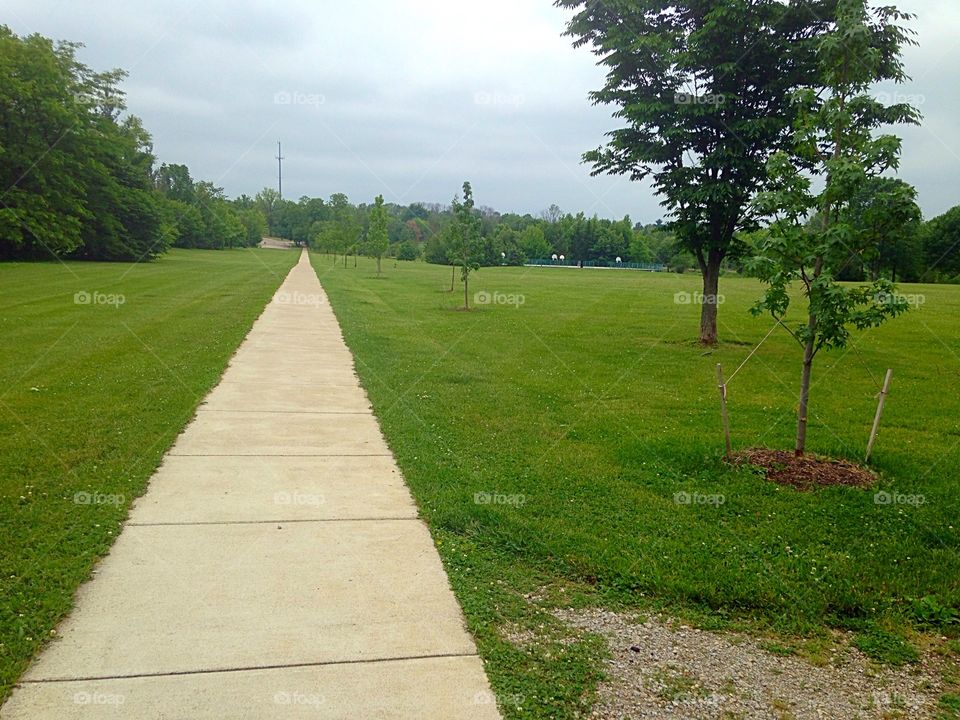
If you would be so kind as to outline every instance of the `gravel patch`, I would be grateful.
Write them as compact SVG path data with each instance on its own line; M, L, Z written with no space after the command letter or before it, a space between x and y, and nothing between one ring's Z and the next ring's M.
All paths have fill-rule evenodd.
M607 680L599 687L599 698L591 717L607 720L667 719L676 720L858 720L898 718L934 718L941 683L934 658L926 657L917 664L900 668L878 667L854 647L839 647L828 665L819 668L796 656L782 656L763 649L755 638L736 633L720 633L698 630L657 617L640 622L630 616L596 609L587 611L557 610L555 616L577 630L603 635L608 643L611 656L606 665Z

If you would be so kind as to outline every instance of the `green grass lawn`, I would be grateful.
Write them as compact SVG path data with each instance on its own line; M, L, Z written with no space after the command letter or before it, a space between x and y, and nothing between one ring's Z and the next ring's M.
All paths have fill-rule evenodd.
M590 643L563 643L563 630L546 611L557 605L588 603L610 606L660 607L709 627L739 626L788 638L816 636L830 626L854 630L857 644L882 662L910 661L923 631L956 637L960 598L960 511L956 470L960 455L960 287L904 286L902 291L925 296L923 308L878 329L855 335L850 351L822 353L815 364L809 449L818 454L862 460L884 370L894 368L894 381L872 463L881 478L871 490L835 488L803 492L769 483L747 468L733 468L724 463L715 366L720 361L729 376L769 331L773 321L746 312L761 292L759 283L734 276L722 279L721 348L710 353L695 344L699 307L675 303L675 293L700 290L696 276L550 268L485 268L471 278L471 291L523 296L523 305L485 305L469 313L454 311L462 302L462 287L449 294L450 269L417 263L388 264L384 278L376 279L371 261L333 267L331 258L315 254L312 261L336 311L383 429L429 524L508 717L572 717L589 702L602 649ZM792 448L801 351L786 333L777 330L731 383L729 399L735 446ZM517 629L536 629L542 639L526 649L503 639ZM876 503L879 490L897 496L899 503ZM677 502L682 492L703 502Z
M141 494L158 462L222 372L228 360L297 258L295 251L261 250L173 251L154 263L4 263L0 268L0 486L0 700L70 606L73 593L115 538L132 499Z

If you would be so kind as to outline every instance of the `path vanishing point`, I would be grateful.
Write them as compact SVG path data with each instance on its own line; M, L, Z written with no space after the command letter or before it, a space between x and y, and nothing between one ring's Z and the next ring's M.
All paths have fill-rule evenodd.
M76 596L75 608L58 629L58 637L35 659L0 713L10 720L148 719L208 720L276 718L490 720L500 718L485 673L430 536L413 503L353 369L353 360L305 251L240 347L222 378L166 456L110 552Z

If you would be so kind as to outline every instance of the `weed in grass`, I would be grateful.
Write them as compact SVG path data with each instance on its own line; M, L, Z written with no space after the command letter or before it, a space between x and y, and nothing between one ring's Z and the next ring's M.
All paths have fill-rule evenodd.
M956 632L960 621L960 610L955 606L944 602L940 597L934 595L912 600L911 605L912 613L917 623L924 627L935 628Z
M882 663L898 666L919 661L919 655L916 649L907 642L899 635L877 626L872 626L855 634L852 643L869 657Z
M769 652L777 655L787 657L796 655L797 651L795 648L786 646L775 642L761 642L760 647Z

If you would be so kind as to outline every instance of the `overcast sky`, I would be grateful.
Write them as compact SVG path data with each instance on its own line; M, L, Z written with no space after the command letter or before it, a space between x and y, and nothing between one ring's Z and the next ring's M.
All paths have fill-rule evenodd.
M276 185L276 141L283 140L285 198L346 193L353 202L369 202L379 192L392 202L448 202L465 178L472 181L477 202L504 211L537 213L554 202L569 211L652 222L663 214L649 187L618 177L591 177L579 157L602 142L604 132L615 127L609 109L590 106L586 93L600 86L603 75L586 47L575 51L562 33L567 15L546 0L490 0L470 4L448 0L270 1L244 0L86 2L35 0L5 0L2 20L19 34L36 33L86 43L80 58L94 69L125 68L129 110L144 119L161 162L188 164L195 178L213 180L232 196ZM926 117L922 128L904 128L905 150L901 176L916 186L927 218L960 204L960 3L956 0L900 0L899 7L918 14L919 47L906 50L906 64L913 81L895 91L912 97Z

